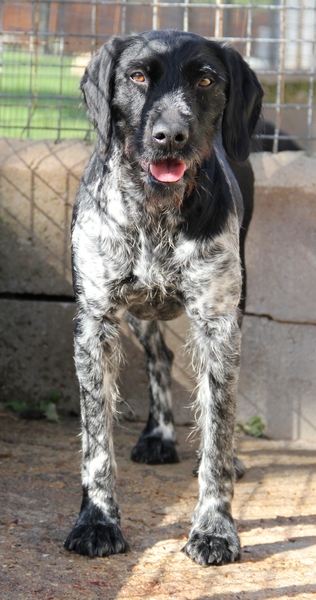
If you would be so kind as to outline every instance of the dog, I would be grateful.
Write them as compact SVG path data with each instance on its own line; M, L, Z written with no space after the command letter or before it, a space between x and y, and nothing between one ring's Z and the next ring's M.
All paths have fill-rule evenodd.
M90 118L95 125L97 138L94 152L81 181L75 203L72 227L72 261L78 316L75 334L75 360L80 389L82 424L82 476L83 496L79 517L65 544L66 548L91 557L127 552L128 547L120 528L120 513L115 494L116 469L112 437L112 423L118 393L116 379L120 361L119 327L124 314L145 351L149 384L150 407L148 422L130 456L134 461L153 464L177 462L170 389L170 374L173 355L164 342L157 321L174 319L185 311L191 323L191 341L198 385L196 404L201 440L199 467L199 497L192 521L192 528L183 551L200 565L229 563L240 558L240 543L231 513L234 479L234 452L233 447L235 404L240 357L240 314L245 302L245 278L242 284L245 234L251 217L253 198L253 177L248 158L252 134L260 115L263 92L255 74L232 46L206 40L198 35L165 29L129 36L114 36L100 48L86 69L80 85ZM240 464L235 460L237 475Z
M252 139L251 152L274 152L274 145L275 125L271 122L263 119L258 121L257 125L254 132L254 138ZM298 151L303 150L292 137L284 130L280 129L278 133L279 139L278 137L276 152L293 151Z

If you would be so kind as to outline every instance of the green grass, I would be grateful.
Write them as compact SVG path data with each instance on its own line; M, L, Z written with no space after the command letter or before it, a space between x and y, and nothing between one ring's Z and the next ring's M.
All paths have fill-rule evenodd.
M259 7L260 9L260 6L269 4L269 0L252 0L252 3L251 0L229 0L228 4L233 4L247 6L250 4L254 7ZM194 2L198 4L204 3L210 5L214 5L216 4L216 0L191 0Z
M0 136L36 139L54 139L58 140L67 138L90 139L94 137L91 125L89 125L84 106L80 108L81 96L79 89L80 73L74 74L72 66L75 57L64 56L61 60L60 56L39 54L36 61L28 51L15 50L3 51L3 69L0 78ZM284 93L286 103L296 103L307 104L309 94L309 81L286 82ZM276 102L276 84L264 84L265 94L265 102ZM316 95L316 82L313 90Z
M0 135L25 138L38 139L42 138L59 139L73 137L82 138L89 137L90 128L84 107L80 108L81 98L79 87L80 74L74 75L71 69L72 57L66 56L62 58L52 55L38 55L36 63L29 52L15 51L4 51L3 56L3 67L0 88L1 97L0 114Z
M310 86L309 81L290 81L285 83L284 90L284 102L288 104L296 103L299 104L308 104L310 91ZM277 88L276 84L271 84L263 83L265 95L264 101L272 103L276 101L277 92ZM316 93L316 81L313 85L313 96L315 99Z

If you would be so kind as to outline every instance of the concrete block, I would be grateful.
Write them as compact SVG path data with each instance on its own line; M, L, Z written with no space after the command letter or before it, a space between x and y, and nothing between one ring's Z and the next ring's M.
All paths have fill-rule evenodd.
M75 311L75 304L71 303L6 300L1 299L0 304L0 393L1 401L6 402L14 400L24 402L31 406L37 405L41 399L47 398L54 392L58 391L61 396L59 408L68 412L73 410L78 412L78 391L73 360L73 322Z
M52 392L58 391L61 396L59 409L64 412L75 412L79 414L79 395L73 358L73 331L75 312L75 303L6 300L1 299L0 304L0 401L7 402L14 400L25 402L31 406L37 405L41 399L47 398ZM122 402L117 409L130 419L146 421L149 404L147 386L147 378L143 350L131 332L127 324L122 327L122 344L126 360L121 370L119 381ZM190 405L192 401L191 394L194 387L194 380L190 378L190 370L185 373L185 364L189 359L180 351L184 337L185 325L183 318L165 325L167 343L176 354L173 372L173 391L176 422L180 424L191 422L192 418Z
M70 262L70 227L73 202L81 175L92 151L92 147L75 141L66 141L56 145L52 142L38 141L27 142L18 140L0 139L0 275L0 292L57 295L72 295L71 267Z
M247 311L259 315L268 315L277 320L305 323L316 323L316 164L315 157L308 157L299 152L284 152L276 155L267 153L255 155L251 158L256 180L254 217L250 226L246 249L246 258L248 277L248 288Z
M316 437L316 412L315 408L316 378L316 355L314 351L315 337L315 326L287 323L279 323L267 318L246 316L243 323L242 336L242 355L237 406L237 421L243 423L256 415L261 416L265 426L264 433L272 438L315 441ZM194 423L194 414L191 407L194 397L195 379L190 366L191 357L189 350L184 349L188 335L189 323L184 315L179 319L161 325L168 346L174 351L175 355L172 377L173 400L175 420L177 424ZM142 351L134 337L124 328L124 345L127 355L128 367L121 372L121 394L136 416L144 420L148 414L147 381ZM129 416L128 406L123 406L122 411Z
M244 422L255 415L260 415L266 426L265 433L273 438L298 439L316 441L316 404L315 400L316 380L315 326L289 323L280 323L264 318L246 316L243 325L242 348L242 360L239 384L237 421Z
M244 318L243 331L242 358L238 399L237 420L243 423L255 415L260 415L266 426L265 433L273 438L300 439L315 441L316 427L315 395L316 383L316 357L312 350L315 338L315 327L310 325L276 323L268 319L248 316ZM65 412L79 412L79 396L73 360L73 322L76 306L72 303L0 300L0 396L2 401L19 400L33 406L56 390L61 394L59 409ZM190 353L184 350L188 326L186 316L162 325L167 344L176 353L172 376L172 385L175 422L180 425L193 423L194 415L191 406L194 397L195 379L190 368ZM121 370L119 384L122 400L117 409L129 419L145 421L148 414L147 380L143 350L125 324L122 333L122 340L126 361Z
M58 295L72 295L70 259L70 227L72 207L79 180L93 148L77 141L68 141L57 144L42 141L30 142L1 139L0 144L0 161L2 165L0 175L0 292ZM315 158L305 156L301 153L281 153L277 155L266 154L253 154L252 161L256 178L256 197L254 215L247 242L246 254L248 273L248 312L261 315L269 315L278 320L300 322L316 322L316 304L313 300L316 292L315 257L316 211L316 179Z

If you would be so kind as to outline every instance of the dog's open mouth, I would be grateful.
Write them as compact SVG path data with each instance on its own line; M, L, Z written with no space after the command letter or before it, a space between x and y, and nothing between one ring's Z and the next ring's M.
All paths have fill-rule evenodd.
M158 162L148 164L148 173L158 181L162 183L174 183L179 181L182 177L186 169L186 163L180 159L168 158Z

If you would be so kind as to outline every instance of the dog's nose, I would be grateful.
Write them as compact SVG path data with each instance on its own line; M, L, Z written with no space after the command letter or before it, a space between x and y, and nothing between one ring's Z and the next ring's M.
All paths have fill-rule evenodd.
M183 124L179 124L175 123L169 124L164 121L160 119L154 125L152 131L152 136L155 143L162 148L165 148L171 150L181 149L185 144L189 136L188 128Z

